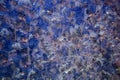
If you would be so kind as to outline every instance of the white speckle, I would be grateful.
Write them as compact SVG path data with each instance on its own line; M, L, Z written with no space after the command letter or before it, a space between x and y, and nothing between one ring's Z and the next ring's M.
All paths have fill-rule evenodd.
M92 31L91 33L90 31L90 37L96 37L98 35L96 33Z
M120 49L120 43L118 43L117 48Z
M76 29L80 26L77 25L75 25L75 29Z
M7 29L3 28L0 33L0 35L3 35L1 36L5 35L9 35L9 31Z
M64 37L62 36L57 40L62 41L64 40Z
M30 2L30 0L19 0L18 3L24 3L29 4Z
M79 1L75 1L75 6L79 6L80 4L80 2Z
M29 39L33 37L33 35L31 33L29 36Z
M83 42L83 45L86 45L87 43L87 41Z
M60 11L64 14L66 10L66 7L65 7Z
M104 31L100 31L99 35L100 33L100 35L104 35L105 32Z
M11 46L16 49L21 49L21 47L20 43L16 43Z
M70 32L71 34L77 31L76 30L75 28L74 28L70 28Z

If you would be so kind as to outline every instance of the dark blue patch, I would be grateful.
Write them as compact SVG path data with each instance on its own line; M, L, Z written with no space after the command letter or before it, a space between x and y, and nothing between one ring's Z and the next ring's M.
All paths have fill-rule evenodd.
M17 17L18 15L18 11L14 10L8 12L9 16L14 17L18 18Z
M8 53L4 50L0 50L0 60L7 59L8 59Z
M88 8L88 14L95 13L96 11L96 5L94 3L93 5L89 5Z
M35 38L31 38L29 41L29 45L30 49L36 48L38 45L39 41Z
M36 24L40 27L39 28L47 31L48 23L47 21L40 17L38 19L38 24Z
M16 30L16 35L17 37L21 37L21 38L25 36L25 34L18 30L17 32Z
M25 65L27 61L27 57L22 57L21 60L24 65Z
M65 1L63 0L57 0L57 3L61 3Z
M109 53L106 53L103 57L107 60L109 60L111 57Z
M102 67L103 70L110 73L113 73L114 71L112 64L110 64L108 60L105 60Z
M51 68L56 68L56 66L57 62L51 62L51 64L50 68L53 69Z
M76 80L81 74L77 73L74 73L74 77L72 77Z
M2 28L8 28L10 26L5 22L1 24Z
M102 42L100 43L102 48L106 48L107 44L106 45L107 41L108 40L102 40L104 41L100 41Z
M63 56L68 56L68 52L66 47L62 47L62 52Z
M28 47L28 43L21 43L22 48L25 49Z
M70 29L72 27L73 29L74 25L70 22L66 22L65 24L68 29Z
M4 12L0 11L0 16L2 16L8 13L6 12Z
M103 5L102 10L101 9L102 13L106 13L106 11L110 9L110 6Z
M47 54L43 53L43 59L45 60L49 59L48 58Z
M56 39L59 37L62 32L62 29L54 28L52 29L54 33L53 38Z
M44 0L45 4L44 5L44 9L47 10L51 10L49 11L53 10L54 6L53 1L51 0Z
M80 25L82 23L84 16L84 11L82 7L76 7L71 10L75 12L76 24Z
M31 19L29 16L24 17L26 18L26 23L30 23Z
M11 40L5 40L3 48L4 50L9 51L13 49L12 47L12 43L13 44Z
M1 67L0 65L0 78L3 77L12 77L13 69L12 71L11 65L7 65L9 66Z
M80 2L90 4L91 2L91 0L80 0Z
M13 57L13 61L16 67L19 67L19 63L21 59L21 56L19 55L17 55Z
M75 2L71 1L70 4L73 8L75 6Z
M44 64L44 69L45 71L49 71L50 69L51 64L52 63L48 62Z
M6 8L10 9L11 8L10 1L11 0L6 0L4 1L5 3Z

